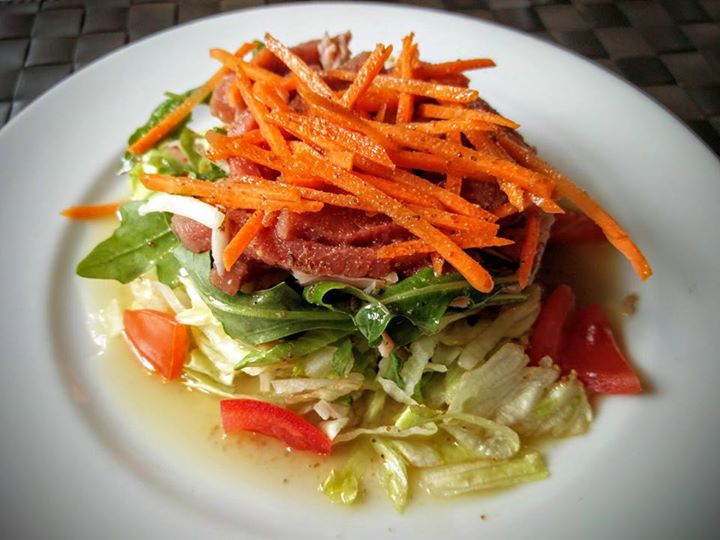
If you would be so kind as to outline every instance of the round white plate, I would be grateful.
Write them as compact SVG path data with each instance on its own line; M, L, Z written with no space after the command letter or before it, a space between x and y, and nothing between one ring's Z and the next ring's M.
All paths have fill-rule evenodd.
M4 255L0 271L1 348L0 387L0 519L4 537L41 538L408 538L696 538L713 536L720 523L716 506L720 479L718 422L720 366L716 342L720 309L720 247L716 234L720 203L720 167L715 157L685 127L649 99L606 71L544 42L487 23L434 11L376 5L318 4L243 11L182 26L133 45L86 68L32 104L0 132L1 199L0 230ZM165 90L182 90L199 84L216 68L206 52L211 47L231 47L269 31L289 44L347 28L354 31L354 51L368 49L378 41L397 43L404 34L414 30L426 58L435 60L483 55L493 57L500 67L475 74L472 82L495 107L523 124L522 131L544 156L588 189L619 218L645 250L657 273L651 281L641 285L623 262L615 277L627 291L640 292L639 312L622 326L627 350L652 387L640 397L618 397L601 401L597 421L588 435L556 444L548 454L551 479L488 497L460 499L449 503L411 505L404 515L396 515L389 506L364 506L348 511L294 497L275 497L272 490L238 480L235 494L218 491L191 470L177 470L162 457L173 450L136 443L117 412L107 409L103 383L86 360L93 352L73 268L79 257L84 226L63 221L57 211L71 204L101 201L115 181L114 172L128 134L143 121Z

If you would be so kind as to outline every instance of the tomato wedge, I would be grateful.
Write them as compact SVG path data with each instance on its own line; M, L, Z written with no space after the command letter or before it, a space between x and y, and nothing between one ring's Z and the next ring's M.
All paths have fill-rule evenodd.
M541 358L547 355L555 362L559 360L565 337L567 323L569 318L575 310L575 296L570 286L562 284L558 286L550 295L545 302L531 332L528 351L532 363L537 364Z
M642 386L639 379L620 350L604 313L599 305L590 305L577 312L568 328L567 338L558 363L564 371L576 370L579 378L589 390L607 394L625 394L642 392Z
M281 440L289 447L301 451L309 451L324 455L329 454L331 450L332 442L325 433L299 415L285 408L266 402L249 399L221 400L221 413L223 428L226 433L231 433L241 431L248 431L265 435Z
M187 327L178 323L172 315L159 311L147 309L139 310L125 310L123 317L124 328L126 336L144 362L156 370L160 375L169 380L175 379L181 374L189 345L189 337Z
M577 244L601 242L605 240L605 235L600 227L583 213L575 210L567 210L562 214L555 214L555 220L552 227L549 242L550 245L560 245Z

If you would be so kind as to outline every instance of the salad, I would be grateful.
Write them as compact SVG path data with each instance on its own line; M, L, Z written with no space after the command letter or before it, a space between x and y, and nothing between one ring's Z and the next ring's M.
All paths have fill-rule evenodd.
M481 58L434 63L423 61L413 34L404 37L399 53L385 45L351 56L348 33L288 47L267 33L263 42L246 42L234 53L214 48L210 53L222 66L202 87L168 96L130 137L120 172L130 179L128 202L68 208L63 214L76 220L118 214L118 227L77 265L78 276L126 283L133 302L115 306L114 332L123 334L140 363L160 377L218 398L219 418L228 437L268 436L291 449L327 455L340 445L352 445L345 465L331 471L320 489L335 502L349 504L359 500L371 466L396 510L405 508L412 494L411 476L429 494L444 497L538 480L549 476L541 454L532 444L540 437L565 438L586 432L593 418L588 393L640 393L642 384L618 348L604 312L595 304L576 309L573 291L565 284L551 290L537 279L546 245L608 240L629 260L642 280L653 273L644 256L620 225L581 189L539 157L517 132L518 123L499 114L470 87L466 71L494 67L493 60ZM208 106L218 125L200 134L188 126L193 112Z

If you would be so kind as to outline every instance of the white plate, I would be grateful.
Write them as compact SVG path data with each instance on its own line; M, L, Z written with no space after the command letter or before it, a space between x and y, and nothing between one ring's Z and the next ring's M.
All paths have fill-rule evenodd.
M388 6L320 4L243 11L174 29L122 50L85 69L35 102L0 132L2 179L1 233L4 256L1 273L0 466L0 520L5 538L243 538L247 537L340 538L384 537L395 538L696 538L712 536L720 524L716 504L720 479L718 426L720 365L717 349L720 279L717 222L720 206L720 168L714 156L685 127L650 100L615 77L577 57L545 43L487 23L433 11ZM57 210L80 201L99 201L106 195L126 137L147 115L165 90L180 90L196 85L215 69L206 52L212 46L232 47L267 30L290 43L350 27L356 51L380 41L396 43L412 29L428 59L493 56L500 68L475 75L474 84L491 103L523 124L522 131L548 159L593 192L628 227L655 267L656 277L641 286L624 263L616 272L622 285L641 294L639 312L623 326L627 349L654 389L644 396L603 400L596 423L587 436L561 442L548 453L552 479L480 499L460 499L449 504L413 505L400 517L388 507L361 507L351 512L286 497L274 498L272 490L238 483L235 496L215 491L187 470L178 471L162 459L164 450L133 442L115 413L103 406L103 386L85 360L93 353L73 271L83 228L60 220Z

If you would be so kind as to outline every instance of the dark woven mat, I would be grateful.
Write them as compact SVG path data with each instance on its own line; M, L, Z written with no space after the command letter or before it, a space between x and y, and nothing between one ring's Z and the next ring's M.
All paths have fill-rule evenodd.
M429 0L405 3L437 7L495 21L556 42L614 70L653 96L689 125L716 153L720 154L720 0ZM180 23L209 15L274 2L267 0L0 0L0 126L38 96L67 76L99 57L140 38Z

